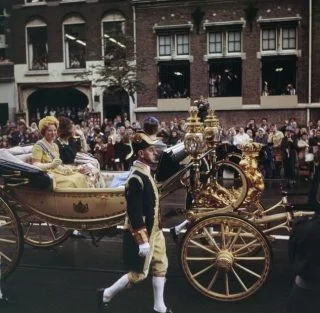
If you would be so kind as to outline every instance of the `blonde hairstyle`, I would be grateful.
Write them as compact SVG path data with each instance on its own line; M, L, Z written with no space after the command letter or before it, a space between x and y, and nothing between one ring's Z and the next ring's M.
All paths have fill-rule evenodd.
M39 121L39 127L38 125L41 135L44 136L45 132L49 125L54 125L58 130L59 125L59 121L53 116L47 116L43 118Z

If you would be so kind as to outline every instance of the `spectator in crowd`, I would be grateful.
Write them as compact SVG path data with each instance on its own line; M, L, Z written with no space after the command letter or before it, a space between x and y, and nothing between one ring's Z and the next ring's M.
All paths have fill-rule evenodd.
M249 135L244 132L244 128L240 126L239 131L234 137L233 141L233 145L237 147L237 149L241 150L245 143L249 141L250 139Z
M272 147L273 151L274 161L274 173L273 177L276 178L280 178L282 165L282 161L281 144L284 134L280 131L277 129L277 125L275 124L271 124L269 133L268 138L268 144Z
M290 187L294 184L296 183L296 168L295 170L296 162L296 151L297 143L295 139L294 138L294 130L291 126L287 126L284 138L282 139L281 146L282 157L284 170L284 175L287 180L287 184L289 188Z

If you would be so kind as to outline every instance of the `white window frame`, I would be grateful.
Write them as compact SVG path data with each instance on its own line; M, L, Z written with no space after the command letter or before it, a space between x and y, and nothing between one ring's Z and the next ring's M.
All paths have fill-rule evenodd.
M29 42L28 29L31 28L48 27L46 22L38 18L35 18L28 22L25 27L25 37L26 57L26 63L29 71L35 71L32 69L32 65L30 62L33 58L33 49L29 46ZM47 54L49 54L48 47L48 41L46 44ZM45 71L49 70L47 69L43 70Z
M207 36L207 42L208 50L208 54L213 55L221 55L221 56L223 55L224 47L224 40L223 31L219 30L219 31L217 30L215 31L208 31ZM210 35L213 34L218 34L218 32L221 36L221 52L211 52L210 49Z
M183 60L188 59L191 57L190 52L190 46L191 48L190 41L190 36L189 32L181 32L177 33L170 33L172 34L164 33L165 34L159 33L157 36L157 58L160 60L179 60L179 59ZM161 55L160 52L160 37L166 37L170 38L170 54L166 55ZM188 40L187 44L188 46L188 51L189 52L185 53L178 54L178 36L187 36Z
M284 51L296 51L297 49L298 44L297 39L297 28L295 27L283 26L283 28L282 26L280 30L281 44L281 50ZM283 30L285 29L289 29L287 30L294 29L295 33L295 48L283 48ZM291 38L287 39L290 40L290 39Z
M109 12L103 16L102 20L101 21L101 42L102 54L101 54L104 58L105 54L105 47L104 28L104 23L113 22L122 22L122 31L123 35L125 35L126 21L125 17L119 12L117 11L112 11L114 12Z
M234 29L230 28L232 29L217 29L207 30L207 57L242 57L243 51L243 34L242 29ZM231 32L240 33L240 51L229 52L229 33ZM221 35L221 52L216 52L218 53L212 52L210 50L210 34L214 34L212 33L220 33Z
M298 36L298 27L300 23L301 18L300 14L296 16L280 18L265 18L259 17L257 21L260 25L261 30L260 31L260 52L257 53L257 57L259 58L263 56L292 55L295 55L299 57L301 56L301 50L297 48L299 47ZM263 29L271 29L275 29L277 38L276 45L276 50L262 50L262 41ZM295 29L295 48L283 49L283 29Z
M261 51L276 51L277 49L278 35L277 30L276 28L272 28L268 27L269 28L262 29L261 32ZM263 49L263 35L265 31L271 32L269 31L274 31L275 35L275 37L274 41L275 45L274 49Z
M65 39L65 26L67 25L71 25L86 24L86 21L80 17L75 15L72 15L63 21L62 26L62 30L63 50L63 55L65 67L66 70L74 70L70 65L69 51L67 42ZM82 69L84 68L79 68Z

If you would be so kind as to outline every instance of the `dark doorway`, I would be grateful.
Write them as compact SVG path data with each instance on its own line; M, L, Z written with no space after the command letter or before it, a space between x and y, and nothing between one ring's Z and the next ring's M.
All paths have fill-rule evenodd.
M0 125L5 125L6 123L9 119L9 114L8 103L0 103Z
M105 91L103 95L103 104L104 118L107 118L112 120L118 115L123 116L124 112L125 114L126 112L129 117L129 97L127 92L123 89L116 87L110 87L105 90Z
M56 116L63 115L70 117L74 122L78 122L78 113L85 111L88 105L88 99L86 95L80 91L74 88L66 87L68 88L43 88L39 89L28 97L27 104L29 112L30 122L39 120L39 114L41 118L46 115L49 115L50 111L54 111ZM72 117L71 114L72 111Z

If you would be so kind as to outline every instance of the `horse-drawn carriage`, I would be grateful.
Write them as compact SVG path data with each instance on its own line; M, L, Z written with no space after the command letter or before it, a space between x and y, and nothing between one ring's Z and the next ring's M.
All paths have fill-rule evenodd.
M249 297L263 285L271 269L272 252L268 236L276 230L282 228L289 229L291 221L295 214L284 210L287 206L286 196L272 208L265 209L261 206L259 200L263 191L263 180L253 162L260 146L251 143L245 147L239 164L226 160L217 161L215 152L219 141L219 126L212 110L203 124L198 121L196 108L191 108L188 120L188 130L183 143L165 150L157 167L156 174L161 198L166 196L178 187L184 186L192 200L191 208L185 214L190 223L180 243L180 260L183 271L189 283L197 290L206 296L217 300L234 301ZM110 183L116 178L127 173L101 172L106 184L106 188L90 189L60 189L55 187L54 182L48 174L14 157L8 157L8 151L4 151L4 155L0 156L0 175L1 179L0 198L0 253L1 279L6 278L16 267L22 254L24 243L37 247L48 247L59 243L67 238L72 229L90 230L111 229L123 223L126 205L124 194L124 184L116 187L110 187ZM204 170L201 165L204 159L208 165ZM273 209L283 208L273 215ZM233 174L227 178L225 173Z

